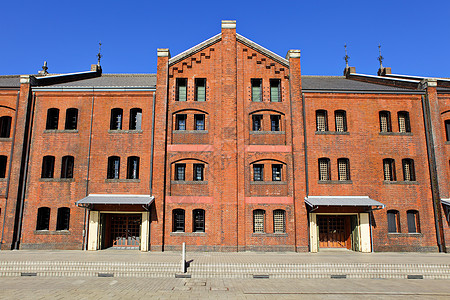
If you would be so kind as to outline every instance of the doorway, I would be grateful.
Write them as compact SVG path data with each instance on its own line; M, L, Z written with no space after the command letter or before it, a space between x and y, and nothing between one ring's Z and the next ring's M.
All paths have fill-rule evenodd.
M140 236L142 220L142 214L101 214L100 221L100 241L101 249L111 248L114 249L140 249Z
M350 238L351 234L350 227L350 216L328 215L318 215L317 218L317 222L319 229L319 248L342 248L351 249L352 243Z

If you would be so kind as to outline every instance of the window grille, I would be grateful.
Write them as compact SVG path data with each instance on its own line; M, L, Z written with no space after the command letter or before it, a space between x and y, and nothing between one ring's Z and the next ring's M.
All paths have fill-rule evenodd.
M395 170L394 160L392 159L385 159L383 160L384 176L384 180L387 181L396 181Z
M177 114L176 117L176 130L186 130L186 118L187 118L186 114Z
M270 98L271 102L281 102L281 87L280 89L281 84L281 80L279 79L270 79Z
M411 159L404 159L402 160L403 168L404 181L415 181L415 180L414 161Z
M65 126L65 130L76 130L77 128L78 113L78 109L74 108L70 108L66 110L66 117Z
M115 108L111 110L111 117L110 126L110 130L122 130L123 111L121 108Z
M176 209L174 210L173 211L173 232L184 232L185 230L185 211L182 209Z
M193 232L205 232L205 210L201 209L195 209L193 212L193 221L194 219L193 228Z
M272 181L281 181L281 175L282 165L280 164L273 164L272 167Z
M261 164L254 164L253 167L253 177L254 181L262 181L264 180L263 175L263 167L265 167Z
M251 79L252 93L252 101L255 102L261 102L262 100L262 79Z
M390 112L386 111L382 111L379 113L380 123L380 132L391 132L391 125L390 116Z
M177 84L176 91L176 101L187 101L187 79L185 78L177 78L176 81L176 86Z
M56 229L57 231L62 230L69 230L70 212L70 208L66 207L60 207L62 208L58 208L57 215L57 222Z
M320 110L316 111L316 130L321 132L328 131L327 120L327 112L324 110Z
M338 180L341 181L345 181L350 180L349 163L348 159L344 158L340 158L342 159L338 159Z
M56 130L58 129L59 115L59 109L55 108L50 108L49 110L48 108L47 115L46 130Z
M205 130L205 115L203 114L196 114L194 115L195 125L195 130Z
M336 111L335 114L336 132L345 132L347 131L346 116L346 112L344 111Z
M262 122L263 116L261 115L253 115L252 118L253 127L252 128L253 131L262 131Z
M265 210L254 210L253 213L253 232L256 233L265 233L264 226Z
M38 209L36 230L49 230L50 209L51 208L45 207L41 207L39 208Z
M198 101L206 101L206 79L198 78L196 80L195 78L196 94L195 100Z
M271 122L271 131L280 131L280 115L272 115L270 116Z
M273 228L274 226L274 233L285 233L285 211L283 210L275 210L273 213L274 223Z
M141 130L142 124L142 109L138 108L132 108L130 111L130 118L129 129L132 130Z
M12 118L8 116L4 116L0 117L0 137L3 138L8 138L10 137L10 133L11 125Z
M176 164L175 167L175 180L178 181L184 181L185 179L185 174L186 164Z
M398 114L399 132L403 133L410 132L411 132L410 125L409 113L404 111L403 112L399 112Z
M328 158L322 158L320 159L319 160L319 180L324 181L330 180L329 160Z

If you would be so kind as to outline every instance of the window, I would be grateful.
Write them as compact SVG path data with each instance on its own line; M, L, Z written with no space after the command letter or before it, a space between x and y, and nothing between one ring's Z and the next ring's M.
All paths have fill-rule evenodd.
M399 132L403 133L410 132L411 132L410 123L409 113L405 111L400 111L402 112L398 112L398 118L399 128Z
M73 178L74 161L74 157L72 156L65 156L62 158L61 173L61 178Z
M411 159L403 159L402 161L403 171L403 175L404 181L413 181L417 180L415 178L414 161Z
M326 181L331 180L330 171L330 160L327 158L320 158L319 161L319 180L322 181Z
M142 109L138 108L132 108L130 111L130 118L129 129L132 130L141 130L142 124Z
M119 179L120 163L120 157L114 156L110 156L112 157L108 157L108 163L107 178L110 179Z
M0 137L3 138L8 138L10 137L10 133L11 125L12 118L8 116L4 116L0 117Z
M140 158L135 156L130 156L132 157L128 157L127 162L127 179L139 179L139 166Z
M338 160L338 180L341 181L345 181L350 180L350 175L349 160L346 158L341 158L339 159Z
M270 79L270 96L271 102L281 102L281 80L279 79Z
M379 113L380 125L380 132L390 132L392 131L391 126L390 112L386 111L382 111Z
M328 131L327 115L327 111L325 110L317 110L316 113L316 131L322 131L320 132Z
M253 180L256 181L262 181L264 180L263 173L263 169L264 165L262 164L254 164L253 167Z
M388 228L388 233L398 233L402 231L400 231L399 212L395 210L390 210L387 212Z
M282 165L280 164L272 164L272 181L281 181L281 175Z
M57 215L57 222L56 229L57 231L62 230L69 230L70 212L70 208L66 207L60 207L62 208L58 208Z
M7 163L7 156L0 155L0 178L4 178L6 177Z
M49 110L48 108L47 115L46 130L56 130L58 129L59 113L59 109L55 108L50 108Z
M37 221L36 230L49 230L50 209L51 208L45 207L40 207L38 210L37 217Z
M265 211L263 210L258 209L253 211L253 232L256 233L263 233L265 232L264 227Z
M203 181L204 179L204 164L195 164L193 165L194 173L193 180L196 181Z
M201 209L195 209L193 212L193 232L205 232L205 210Z
M273 223L274 233L284 233L286 232L285 227L285 211L283 210L274 210L273 213Z
M74 108L70 108L66 110L66 114L65 129L68 130L76 130L77 128L78 113L78 109Z
M206 79L201 78L197 78L196 80L195 78L195 101L206 101Z
M255 102L261 102L262 100L262 79L251 79L252 93L252 101Z
M41 178L53 178L54 171L54 167L55 157L53 156L44 156L43 158L42 169Z
M446 120L445 122L446 138L447 141L450 141L450 120Z
M182 209L176 209L174 210L173 211L173 232L184 232L185 230L185 211Z
M120 108L115 108L111 110L111 117L110 126L110 130L122 130L122 124L123 114L123 110Z
M335 128L336 132L345 132L347 131L346 112L342 110L337 110L339 111L335 111Z
M408 210L407 212L407 216L408 232L411 233L420 233L419 212L415 210Z
M262 120L263 116L261 115L253 115L252 118L252 130L255 131L262 131Z
M176 130L186 130L186 119L187 115L185 114L177 114L176 117L176 122L175 126Z
M395 161L392 159L388 158L383 160L384 176L384 180L387 181L396 181L395 168Z
M194 117L195 126L195 130L205 130L205 115L203 114L195 114Z
M177 78L176 81L176 101L187 101L187 79L185 78Z
M185 179L185 174L186 164L175 164L175 180L178 181L184 181Z
M280 131L280 115L272 115L270 116L271 122L271 131Z

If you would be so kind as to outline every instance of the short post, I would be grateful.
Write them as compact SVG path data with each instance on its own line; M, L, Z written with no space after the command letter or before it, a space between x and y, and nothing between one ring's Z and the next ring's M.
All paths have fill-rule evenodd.
M186 273L186 249L185 242L183 242L182 245L182 256L181 267L181 271L184 273Z

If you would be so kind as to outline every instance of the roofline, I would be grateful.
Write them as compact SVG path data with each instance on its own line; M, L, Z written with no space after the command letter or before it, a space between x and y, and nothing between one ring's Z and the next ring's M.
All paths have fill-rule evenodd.
M277 54L260 45L249 39L237 33L236 34L236 39L244 44L249 47L266 55L279 63L283 64L287 67L289 67L289 61Z
M32 87L32 90L39 91L46 91L69 92L84 92L88 91L91 92L114 91L118 92L131 91L156 91L156 87L80 87L75 86L71 87L70 86L52 87L47 87L43 86L45 87Z
M188 49L169 59L169 66L173 65L187 57L192 55L216 43L222 39L222 34L220 33Z
M332 93L353 94L411 94L422 95L426 94L426 92L421 90L415 91L393 91L367 90L363 90L365 91L359 90L324 90L312 89L310 90L306 89L302 89L302 93Z

